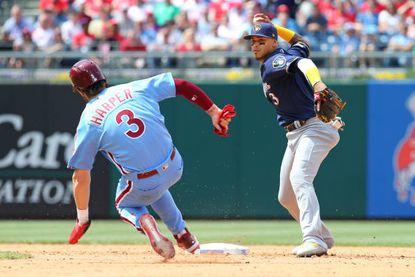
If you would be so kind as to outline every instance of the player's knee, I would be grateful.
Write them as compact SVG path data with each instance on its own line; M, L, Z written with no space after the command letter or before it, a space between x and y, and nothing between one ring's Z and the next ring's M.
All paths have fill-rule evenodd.
M278 196L278 201L283 207L287 208L289 203L289 201L288 197L286 197L283 193L279 193Z

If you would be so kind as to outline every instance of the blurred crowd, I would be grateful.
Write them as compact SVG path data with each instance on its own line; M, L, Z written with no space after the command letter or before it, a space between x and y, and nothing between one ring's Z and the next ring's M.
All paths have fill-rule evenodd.
M9 50L29 52L40 51L48 53L62 51L76 51L81 52L96 51L107 52L115 50L120 51L157 51L164 52L211 51L249 51L249 42L243 41L242 36L250 31L253 15L259 12L266 13L274 23L291 29L306 37L311 42L312 50L352 57L355 52L392 51L413 52L415 39L415 1L389 0L306 0L302 1L286 0L107 0L39 0L39 15L34 18L26 18L20 5L12 5L10 12L10 16L1 26L1 50ZM357 66L375 66L375 59L357 57L347 60ZM23 67L28 61L9 59L7 66L16 68ZM388 66L405 66L406 59L387 59ZM145 67L148 62L144 60L136 60L136 67ZM280 39L281 47L287 47L286 43Z

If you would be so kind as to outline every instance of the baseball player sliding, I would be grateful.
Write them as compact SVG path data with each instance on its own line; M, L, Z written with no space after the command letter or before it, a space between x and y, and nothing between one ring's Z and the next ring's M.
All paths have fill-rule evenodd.
M227 136L229 121L236 114L232 105L227 105L222 109L218 108L202 90L190 82L172 77L169 72L146 79L109 87L106 78L98 65L91 60L85 59L76 63L70 70L70 78L74 89L87 103L80 119L75 138L75 149L68 163L69 168L74 169L73 178L73 190L77 211L77 220L69 239L69 244L76 244L92 223L89 216L90 172L98 150L118 168L122 175L117 187L115 204L121 218L146 235L154 251L166 259L174 258L175 254L173 243L159 231L155 219L149 213L146 206L151 206L172 233L179 247L190 253L194 253L199 247L198 239L188 231L181 213L168 190L182 177L183 161L178 149L174 145L172 139L164 123L164 118L159 109L159 101L179 95L205 110L210 117L216 133L222 136Z
M269 18L262 14L257 14L254 18L254 23L251 33L243 38L251 41L251 50L256 59L261 63L261 74L265 96L275 108L279 125L285 129L288 142L281 166L280 177L280 184L278 197L279 201L300 224L303 237L303 243L294 249L292 253L301 257L326 254L328 249L334 246L334 237L320 218L319 203L314 189L313 182L320 165L330 151L339 141L338 125L323 123L316 115L320 107L321 99L315 99L314 95L328 88L322 81L318 70L313 61L309 59L309 46L305 39L292 31L282 27L275 28L270 22ZM290 43L291 47L287 50L280 48L277 40L278 36Z

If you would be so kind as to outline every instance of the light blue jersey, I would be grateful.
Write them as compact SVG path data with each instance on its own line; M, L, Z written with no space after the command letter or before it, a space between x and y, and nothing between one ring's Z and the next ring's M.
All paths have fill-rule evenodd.
M172 139L164 123L164 116L160 113L159 102L165 99L177 96L173 76L169 73L164 73L151 78L136 81L107 88L86 104L76 131L74 152L68 163L68 168L75 169L92 169L95 157L98 151L102 152L107 159L114 163L123 175L130 173L147 171L157 168L169 158L173 145Z

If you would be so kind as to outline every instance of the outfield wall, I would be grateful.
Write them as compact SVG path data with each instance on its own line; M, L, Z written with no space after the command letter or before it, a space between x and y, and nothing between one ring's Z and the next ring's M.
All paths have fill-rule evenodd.
M285 132L277 126L274 110L264 97L261 84L199 84L219 106L229 103L235 104L238 114L232 122L230 138L224 139L213 134L210 118L196 106L181 98L165 100L161 105L167 125L184 160L184 172L182 180L173 187L172 193L186 218L289 218L288 214L277 202L279 168L286 144ZM408 139L404 140L405 133L413 119L407 112L405 105L415 83L386 83L371 82L355 84L330 84L348 103L342 115L347 125L341 136L341 141L324 162L315 181L323 218L377 218L394 217L415 218L415 194L411 175L415 170L412 166L415 155L399 154L399 171L394 170L395 152L386 149L395 149L402 141L410 143ZM65 218L74 216L74 205L70 188L71 172L65 168L65 161L71 154L75 129L84 104L80 98L71 92L70 86L46 85L2 85L0 96L0 218ZM100 157L96 161L93 173L91 212L94 218L118 217L112 201L119 173ZM396 190L394 174L400 175L402 185ZM402 153L406 153L412 147L407 145ZM380 90L382 98L375 97ZM389 138L384 141L379 136Z

